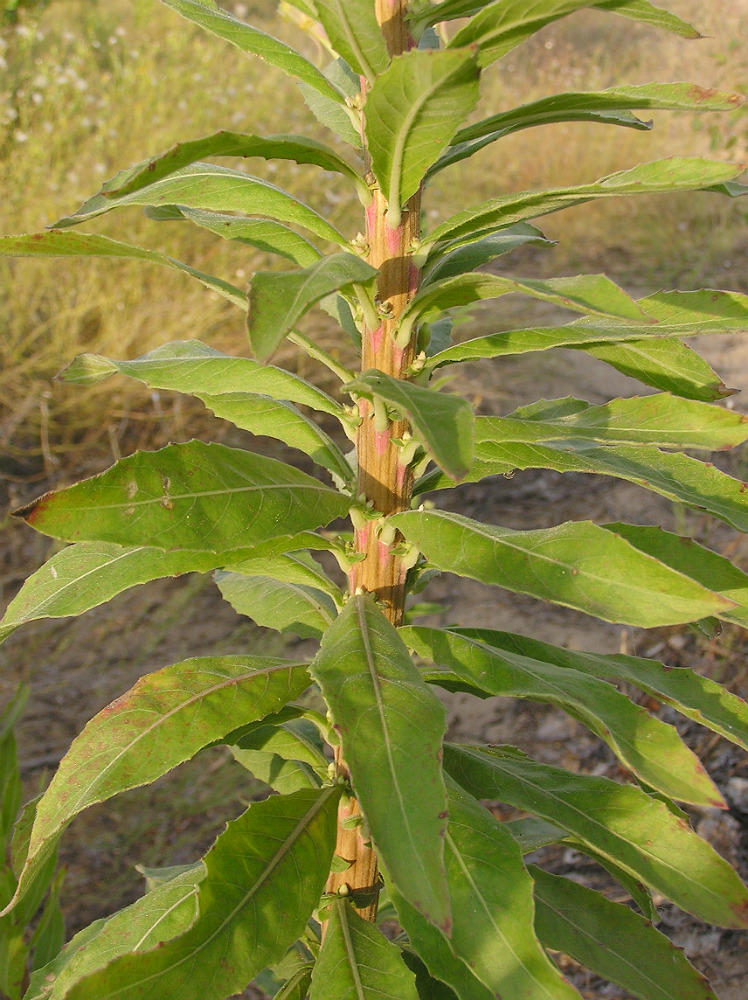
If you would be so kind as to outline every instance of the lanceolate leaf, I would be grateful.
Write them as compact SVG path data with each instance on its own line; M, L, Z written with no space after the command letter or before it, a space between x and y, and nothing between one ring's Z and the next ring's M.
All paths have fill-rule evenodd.
M460 479L468 473L472 459L472 440L473 414L469 403L461 397L438 393L389 376L376 370L372 370L364 373L344 387L345 391L370 398L377 397L392 405L410 422L413 432L438 464L451 478Z
M388 69L378 77L371 89L366 102L365 126L374 173L389 204L388 224L392 230L400 226L400 212L403 205L418 189L424 173L448 143L459 125L477 103L479 72L473 50L447 51L413 49L393 59Z
M282 725L260 725L244 735L231 748L234 757L255 776L282 794L288 794L301 788L319 788L328 776L328 762L309 734L311 729L319 736L315 726L303 719L290 721Z
M711 401L733 395L736 390L726 387L708 363L689 347L676 339L644 341L627 341L615 345L603 344L581 348L591 355L609 364L615 369L648 385L692 399Z
M658 662L644 658L622 655L610 655L573 651L521 635L493 630L451 629L457 632L498 648L601 678L628 682L678 710L682 714L721 734L748 751L748 706L743 700L716 683L686 668L667 667Z
M528 868L533 879L536 910L535 925L538 936L546 947L565 953L604 978L620 985L634 996L646 1000L717 1000L706 980L688 961L683 953L647 921L628 907L612 902L601 894L566 878L550 874L534 865Z
M640 86L612 88L599 92L564 93L541 99L508 111L497 114L462 129L454 136L450 149L445 152L429 171L429 177L449 165L467 157L489 144L514 132L534 126L566 122L595 122L647 130L652 122L643 122L631 113L631 109L649 109L713 111L731 110L743 102L738 95L707 90L690 83L653 83Z
M93 975L81 980L68 994L69 1000L133 1000L148 997L180 996L184 1000L203 1000L207 996L226 996L242 990L250 980L266 966L278 960L302 932L324 886L335 843L335 821L338 790L330 787L320 790L301 790L289 796L275 796L251 806L244 815L229 824L205 859L207 873L198 890L198 917L188 931L144 953L122 956Z
M312 974L310 1000L418 1000L414 976L403 963L399 948L387 939L376 926L360 917L345 899L335 899L331 905L329 918L319 955Z
M403 314L400 328L403 341L420 318L428 319L434 313L438 314L447 309L515 292L524 294L577 311L647 321L636 304L619 286L602 274L542 280L510 278L482 273L468 273L438 281L428 285L415 296Z
M698 510L708 512L740 530L748 531L748 496L744 484L712 466L683 454L666 453L652 447L623 446L585 447L579 442L574 450L555 444L517 442L509 439L528 436L527 427L519 422L504 422L506 418L478 417L475 422L475 460L465 481L478 481L489 475L512 473L518 469L549 468L559 472L597 473L627 480ZM426 475L416 486L417 493L454 486L449 478L437 472Z
M237 612L254 620L256 624L283 632L290 632L303 637L320 637L334 619L337 613L335 604L329 595L305 583L279 581L271 575L264 576L230 572L217 574L216 582L223 596Z
M617 399L601 405L594 405L575 399L573 412L553 412L553 408L565 400L544 401L517 410L502 420L526 422L527 441L537 431L536 440L548 442L558 440L621 444L647 444L665 448L684 449L726 450L748 440L748 416L722 408L678 398L666 393Z
M454 215L425 237L418 253L423 260L428 256L435 261L442 251L435 246L444 242L450 251L506 226L531 219L600 197L707 188L732 179L742 173L743 165L723 163L696 158L680 158L675 157L645 164L609 175L591 184L574 187L524 192L502 196Z
M235 392L216 395L199 394L199 398L219 417L229 420L237 426L257 435L272 437L304 452L318 464L325 467L346 484L353 479L353 473L345 457L335 443L315 422L289 403L266 396L243 392Z
M219 156L292 160L300 164L313 164L345 176L361 190L363 183L355 170L328 146L304 136L282 135L259 136L223 131L194 140L177 143L166 152L119 172L102 186L100 193L109 197L119 197L148 186L180 169L206 157ZM363 188L369 198L368 189Z
M170 445L154 453L141 452L120 461L106 472L68 488L45 495L15 513L42 532L69 541L109 541L131 546L148 545L155 537L164 548L193 549L223 552L249 546L283 534L317 527L347 513L350 500L284 463L237 449L194 441L181 445Z
M354 285L367 283L376 277L378 271L358 256L347 253L331 255L304 269L280 272L257 272L250 285L248 318L248 333L253 352L259 360L267 359L310 307L332 293Z
M382 32L377 21L373 4L366 0L314 0L317 14L334 48L355 71L372 83L389 65L389 56Z
M525 698L551 703L566 710L609 744L621 761L646 783L674 799L709 806L724 807L724 801L697 758L681 741L675 729L652 717L609 684L566 668L556 667L546 662L494 649L476 639L437 629L413 627L399 631L405 642L420 656L449 668L490 695Z
M520 531L483 524L450 512L417 510L393 515L388 519L439 569L581 610L601 618L646 627L694 620L730 608L731 602L674 571L591 522L569 522L547 529Z
M241 308L246 308L246 296L241 290L217 277L206 274L158 252L138 247L95 234L69 233L52 230L47 232L25 235L0 237L0 256L21 257L45 256L50 257L108 257L138 260L156 264L177 270L197 279L204 285Z
M312 209L275 185L237 170L213 164L197 163L181 169L131 194L110 197L100 194L93 196L74 214L55 223L55 228L61 229L78 224L117 208L131 205L160 207L174 205L223 212L240 212L251 215L268 216L280 221L299 225L321 238L343 246L347 243L338 231Z
M327 631L310 671L322 690L341 741L343 755L352 775L353 787L375 843L394 882L406 899L434 924L448 932L450 924L449 901L443 864L443 838L446 827L446 796L440 767L440 750L444 727L444 709L420 676L398 634L369 597L355 595Z
M748 574L744 573L723 556L704 547L690 537L682 537L657 527L633 525L617 522L603 526L620 535L640 550L694 579L735 602L735 606L721 615L725 620L734 622L748 629Z
M299 695L310 683L304 665L272 658L246 657L206 657L172 665L140 679L132 689L92 719L64 757L37 809L24 868L16 896L21 897L37 870L53 850L65 826L83 810L122 791L151 782L240 725L265 717Z
M544 0L528 5L526 0L499 0L486 7L472 18L450 41L450 46L479 45L481 66L486 66L503 56L545 25L584 7L592 6L583 0ZM611 0L594 5L600 9L622 14L688 37L699 37L699 33L685 22L668 12L655 7L646 0Z
M446 745L444 758L446 769L456 781L476 797L505 801L561 826L690 913L707 922L734 928L748 927L748 892L730 866L704 841L697 837L679 815L674 815L665 804L634 786L622 786L608 779L573 773L533 761L516 752L490 751Z
M250 551L248 556L240 561L235 561L232 569L234 573L249 576L265 575L280 581L313 587L330 597L335 607L342 604L341 590L327 575L320 564L307 551L290 551L282 554L275 554L271 557L252 555Z
M94 384L118 372L139 379L151 388L175 390L204 397L237 392L255 393L298 403L332 415L345 423L346 417L342 405L315 386L291 373L275 367L262 365L252 359L226 355L197 340L169 342L135 360L117 361L93 354L85 354L78 357L59 374L58 379L82 385Z
M245 217L174 206L169 206L168 217L165 210L146 210L147 215L160 221L170 221L187 220L223 238L252 246L266 253L273 253L286 258L303 267L316 262L323 254L304 237L285 226L271 219Z
M323 75L340 93L338 97L331 98L303 82L298 84L306 104L316 118L344 141L357 148L362 147L360 114L352 111L345 103L345 98L351 98L360 94L361 86L360 79L342 58L338 58L329 64L323 71Z
M539 245L552 246L553 242L545 237L537 228L528 224L520 223L465 246L446 256L424 275L423 284L427 285L440 280L474 270L502 255L524 245Z
M200 0L160 0L183 16L244 51L255 55L312 88L328 99L345 106L343 96L316 67L285 43L237 19L224 10L207 8Z
M446 839L445 854L454 920L451 941L454 951L467 962L471 970L497 997L525 997L529 1000L571 1000L580 996L562 977L545 953L535 936L533 925L532 881L525 869L519 847L510 835L470 796L450 782L450 821Z

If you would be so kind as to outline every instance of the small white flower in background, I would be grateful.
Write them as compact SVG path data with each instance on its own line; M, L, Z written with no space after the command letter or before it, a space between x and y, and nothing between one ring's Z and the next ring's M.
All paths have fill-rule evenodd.
M28 135L20 129L16 129L13 134L15 141L19 143L25 143L28 139Z

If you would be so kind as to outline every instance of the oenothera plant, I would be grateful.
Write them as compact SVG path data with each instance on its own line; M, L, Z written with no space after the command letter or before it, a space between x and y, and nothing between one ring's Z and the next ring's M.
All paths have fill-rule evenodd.
M229 357L196 339L166 344L133 361L81 355L61 377L85 385L122 372L153 387L191 393L233 424L301 450L319 466L319 478L260 454L195 440L128 457L94 478L44 496L16 513L37 529L69 543L28 580L0 624L4 636L29 620L78 614L134 585L166 575L213 571L224 598L259 624L320 641L312 662L251 655L190 659L147 676L93 719L74 743L39 803L9 913L23 904L67 824L89 805L155 779L210 744L224 744L275 792L230 823L200 863L152 873L145 897L79 933L31 982L27 998L224 998L258 977L281 998L424 998L564 1000L579 995L547 954L561 951L644 1000L702 1000L715 994L656 927L655 892L709 924L748 928L748 891L731 867L692 831L679 804L724 808L722 796L678 734L617 687L640 691L748 748L748 705L710 680L639 657L575 652L527 636L481 628L404 625L405 600L436 572L453 573L637 627L723 620L748 626L748 578L719 554L656 526L578 522L515 531L422 503L424 495L513 470L544 468L619 477L748 531L747 486L690 453L734 447L748 437L746 417L711 403L729 391L681 337L748 329L748 297L724 291L659 292L636 301L602 274L546 279L502 276L478 268L521 246L547 242L531 220L596 198L699 188L739 196L741 166L692 158L657 161L572 187L501 194L420 232L421 197L434 175L518 129L572 120L644 129L636 109L730 110L738 98L687 84L654 84L555 95L470 123L483 72L547 23L588 6L692 38L695 29L645 0L442 0L291 0L299 19L333 55L322 71L292 48L204 0L162 0L185 18L296 78L311 112L338 137L334 148L297 135L256 136L224 132L186 141L117 175L75 213L44 233L3 239L2 254L129 257L180 268L245 311L252 357ZM627 782L541 764L514 747L444 745L445 711L433 688L549 702L584 724L613 750ZM596 406L572 397L536 402L505 415L479 416L439 376L445 366L554 348L584 350L657 391ZM284 258L285 269L254 274L248 292L156 252L69 228L128 204ZM320 167L357 192L365 218L365 235L345 234L318 212L263 178L202 160L219 156L285 159ZM545 300L579 315L565 325L513 330L452 343L449 310L510 293ZM522 861L526 854L553 842L570 845L606 868L633 900L629 906ZM333 313L361 359L355 372L296 328L315 303ZM285 339L325 364L342 384L332 393L268 362ZM500 823L480 800L508 803L525 817ZM332 552L347 577L345 590L312 554ZM327 706L326 717L301 696L314 682ZM382 935L376 920L399 925L398 935Z

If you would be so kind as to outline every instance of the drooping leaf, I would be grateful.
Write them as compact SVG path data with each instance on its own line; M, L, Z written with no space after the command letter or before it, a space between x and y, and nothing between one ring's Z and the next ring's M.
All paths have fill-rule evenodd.
M345 59L352 69L372 83L389 65L389 56L383 35L376 18L374 7L368 0L315 0L316 12L335 50Z
M319 790L301 790L289 796L274 796L253 806L229 825L205 858L207 873L197 892L198 916L188 931L144 953L120 956L98 972L79 981L67 995L70 1000L133 1000L147 996L179 996L186 1000L203 1000L207 996L225 996L239 991L268 964L278 960L301 933L322 891L334 848L336 808L339 790L331 787Z
M276 254L292 261L303 268L319 260L321 253L310 241L286 226L271 219L244 217L169 205L169 210L145 209L147 216L158 221L173 221L186 220L223 238L255 247L263 252Z
M591 4L582 0L541 0L530 5L524 0L498 0L479 11L450 40L450 46L478 45L480 64L484 67L501 58L522 42L547 24ZM699 37L698 32L685 22L643 0L611 0L596 5L599 9L610 10L682 34L686 37Z
M427 318L444 310L511 293L520 293L576 311L647 321L635 301L603 274L541 280L512 278L482 273L468 273L434 282L421 289L403 312L400 327L403 340L420 318Z
M316 727L305 719L292 719L282 724L274 725L257 725L230 745L234 758L258 778L282 794L288 794L301 788L318 788L328 777L328 762L322 752Z
M257 624L284 633L289 632L304 637L319 638L337 615L335 604L327 594L309 585L277 580L271 576L249 575L233 572L216 574L216 582L223 596L237 612L250 618Z
M479 72L474 53L471 49L447 51L413 49L394 58L388 68L374 82L366 101L365 128L374 173L389 206L388 225L392 230L400 226L401 207L418 189L425 172L447 145L458 127L477 102Z
M440 767L440 750L444 727L444 709L417 672L400 637L368 596L354 596L326 633L310 671L322 690L341 741L343 756L351 772L353 786L375 844L398 889L428 920L448 931L450 921L448 895L443 860L443 837L446 826L446 796Z
M281 272L257 272L252 279L249 292L248 333L253 352L259 360L266 360L310 307L332 293L359 284L367 284L376 277L378 271L358 256L347 252L326 257L307 268Z
M226 552L297 531L318 527L348 512L350 500L283 462L235 449L194 440L183 445L170 445L154 453L141 452L121 460L105 472L67 488L47 494L14 513L42 532L69 541L108 541L131 546L149 545L156 538L162 547Z
M685 574L733 601L735 606L719 616L748 628L748 575L735 566L726 558L700 544L690 537L682 537L658 527L635 525L617 522L604 525L606 529L618 534L640 550L655 557L660 561Z
M667 667L654 660L619 654L609 655L575 651L521 635L493 630L451 629L495 647L601 678L628 682L678 710L682 714L717 732L748 751L748 705L721 685L686 668Z
M269 557L262 555L254 555L250 552L246 558L234 562L232 569L234 573L249 576L267 576L283 582L304 585L315 588L328 596L336 607L342 604L341 590L330 578L319 563L307 551L291 551L284 553L277 553Z
M121 196L94 195L72 215L55 222L54 228L63 229L102 215L116 208L132 205L157 207L174 205L221 212L239 212L251 215L268 216L281 222L287 222L301 226L323 239L345 247L347 241L334 227L315 211L280 188L264 180L230 168L208 163L196 163L181 169L143 188Z
M25 235L0 237L0 256L21 257L45 256L50 257L107 257L139 260L172 268L195 278L208 288L242 308L246 308L246 296L241 290L218 277L206 274L161 253L111 239L105 236L73 232L69 233L55 230Z
M478 481L489 475L510 474L518 469L549 468L559 472L597 473L627 480L702 512L706 511L740 530L748 531L748 498L743 483L712 466L684 454L663 452L656 448L643 446L583 446L581 440L573 450L561 445L511 440L505 438L524 438L532 434L522 422L505 423L505 418L477 417L475 421L475 459L465 481ZM454 487L453 481L436 470L417 482L415 489L418 493Z
M242 392L253 393L298 403L329 414L345 423L346 416L340 403L312 384L285 370L260 364L252 359L227 355L197 340L169 342L131 361L118 361L94 354L85 354L78 357L59 374L58 379L80 385L89 385L103 380L118 372L138 379L152 388L173 390L203 396Z
M332 901L329 919L319 955L312 974L310 1000L404 1000L418 1000L414 976L402 961L400 949L386 938L376 926L360 917L344 898Z
M372 370L365 372L343 387L346 392L370 398L378 397L396 408L410 423L414 436L419 439L437 463L452 478L459 479L466 475L472 460L472 440L473 414L469 402L458 396L438 393L402 380L395 379L379 371Z
M479 267L490 262L499 256L525 245L539 245L552 246L553 242L545 237L537 228L528 224L520 223L461 248L446 256L424 274L422 286L467 272L475 270Z
M345 106L343 96L316 67L287 44L239 20L225 10L207 8L198 0L160 0L165 4L201 27L236 46L243 51L254 55L307 85L328 99Z
M110 197L119 197L148 186L169 175L206 157L219 156L291 160L299 164L312 164L347 177L360 190L363 184L356 170L331 149L318 141L302 136L285 134L264 136L250 135L226 131L219 132L193 140L177 143L164 153L154 156L118 173L102 185L100 193Z
M299 88L309 109L318 121L344 141L357 148L362 147L360 112L356 112L345 103L345 98L353 98L360 94L361 86L359 78L341 57L330 63L323 71L323 75L343 97L343 104L339 97L331 98L303 82L299 82Z
M707 981L688 961L683 953L647 921L627 907L610 901L601 894L566 878L550 874L534 865L528 868L535 884L536 930L545 946L569 955L604 978L618 984L640 1000L717 1000Z
M622 539L588 521L564 523L549 529L522 531L488 525L449 512L420 510L394 514L388 519L439 569L581 610L606 620L651 627L661 624L696 620L712 613L728 609L732 603L641 552Z
M556 94L489 117L462 129L454 136L451 146L430 169L428 176L433 176L442 169L469 156L485 146L517 131L535 126L565 122L596 122L645 130L651 128L651 122L643 122L631 113L632 109L644 109L714 111L732 110L742 102L738 95L703 89L697 85L686 83L652 83L640 86L614 87L598 92L576 92Z
M644 164L606 176L591 184L572 187L509 194L480 204L456 214L425 236L419 249L419 258L435 260L446 250L451 251L502 228L601 197L708 188L737 177L743 170L742 165L717 162L699 158L674 157Z
M403 640L420 656L449 668L490 695L530 699L553 704L567 711L610 745L620 760L646 783L674 799L708 806L724 808L724 801L697 758L681 741L675 729L650 716L646 710L635 704L608 683L566 668L556 667L546 662L496 649L477 640L446 630L420 627L399 630Z
M594 345L578 348L606 363L627 376L635 378L650 386L688 398L705 401L717 400L734 394L736 390L726 387L719 376L703 358L688 346L675 339L658 339L645 341L627 341L615 345L605 344Z
M493 994L506 1000L524 998L535 1000L571 1000L580 994L563 978L547 956L535 936L533 925L534 911L531 880L524 866L520 850L511 836L477 802L451 782L449 792L450 821L446 839L445 854L453 913L452 947Z
M476 797L503 801L526 810L568 830L592 848L702 920L721 926L739 928L748 926L748 891L731 867L709 845L692 832L680 813L676 815L662 802L634 786L623 786L606 778L577 774L536 762L518 753L445 745L444 759L447 772L463 787Z
M19 880L18 899L22 896L35 873L48 858L66 825L83 810L127 789L148 783L190 758L203 747L227 734L230 730L274 712L301 693L310 683L304 664L272 658L234 656L197 658L170 666L140 679L135 686L92 719L71 746L37 807L24 869Z
M229 420L237 426L254 434L274 438L302 451L318 464L328 469L344 483L351 483L353 472L347 460L330 436L312 420L290 403L267 396L244 392L233 392L215 395L199 394L200 398L216 416Z

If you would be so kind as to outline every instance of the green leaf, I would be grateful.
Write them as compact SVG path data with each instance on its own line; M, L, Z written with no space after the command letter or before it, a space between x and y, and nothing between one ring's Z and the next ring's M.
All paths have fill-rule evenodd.
M308 268L281 272L257 272L252 279L249 292L248 333L253 352L260 361L267 359L312 305L334 292L372 281L378 272L361 258L348 252L325 257Z
M439 569L581 610L608 621L622 622L646 627L693 620L723 610L732 606L727 600L637 550L622 539L589 521L567 522L548 529L522 531L487 525L450 512L417 510L396 514L387 519Z
M0 256L21 257L39 256L50 257L107 257L139 260L175 269L195 278L208 288L242 308L246 308L246 296L241 290L217 277L206 274L163 254L94 234L68 233L53 230L47 232L25 235L0 237Z
M607 0L593 5L600 10L608 10L621 16L659 28L688 39L694 39L702 37L694 27L671 12L660 8L645 0Z
M262 60L280 69L286 74L296 78L328 99L345 106L343 96L314 65L309 62L290 46L263 32L242 22L224 10L206 8L199 0L162 0L160 1L213 34L236 46L243 51L256 55Z
M275 185L237 170L209 163L196 163L181 169L143 188L124 195L111 197L98 193L88 200L71 216L62 218L54 224L54 229L63 229L102 215L114 209L131 205L160 207L174 205L215 211L242 212L252 215L269 216L279 221L297 224L321 238L343 246L347 245L344 237L320 215L303 203Z
M250 618L260 626L274 629L282 633L288 632L307 638L319 638L334 619L337 613L334 601L325 593L308 585L276 580L270 575L245 575L241 573L230 572L216 574L216 582L223 596L237 612Z
M223 238L251 246L266 253L277 254L303 267L318 261L322 254L309 240L285 226L271 219L244 217L169 205L167 209L145 209L147 217L161 221L173 221L186 220ZM246 297L243 304L246 309Z
M459 125L477 103L479 72L473 50L447 51L413 49L394 58L389 67L374 82L366 101L365 130L372 161L372 168L389 206L388 225L392 231L400 225L402 205L418 190L425 172L447 145Z
M41 532L70 541L110 541L125 545L147 545L157 538L163 548L187 548L220 552L253 545L284 534L317 527L347 513L351 501L302 472L276 460L216 444L205 444L197 440L182 444L170 445L154 453L139 452L116 463L111 469L68 488L46 494L15 513Z
M735 394L736 390L727 388L708 363L687 345L672 339L665 340L657 339L643 342L629 341L614 345L602 344L577 348L609 364L615 369L648 385L692 399L711 401Z
M507 331L476 338L451 346L429 359L428 368L434 368L442 364L540 351L560 346L581 347L595 344L680 336L692 336L714 332L735 333L748 332L748 297L737 293L712 290L702 290L693 292L660 292L637 301L645 317L642 325L596 317L584 317L564 326ZM655 324L648 323L647 318L656 320Z
M507 418L479 417L475 421L475 461L464 481L478 481L489 475L510 474L518 469L549 468L559 472L578 472L603 474L629 481L702 512L706 511L742 531L748 531L748 500L743 483L713 467L686 455L662 452L653 447L635 446L584 446L580 440L573 450L560 445L510 440L531 436L531 428L519 421L508 423ZM435 471L420 479L415 488L417 493L454 487L452 481Z
M413 435L418 439L441 468L453 479L460 479L466 475L472 462L472 444L473 414L469 403L461 397L442 393L393 378L376 370L369 370L344 386L344 391L371 399L378 398L393 406L410 424Z
M388 66L390 59L382 32L377 21L373 4L368 0L314 0L317 15L329 38L335 51L339 53L355 71L372 83Z
M313 966L310 963L299 969L289 978L275 995L274 1000L306 1000L311 984Z
M670 667L649 659L623 655L608 655L575 651L517 634L491 630L460 629L451 630L477 639L492 646L597 677L630 683L676 709L682 714L719 733L748 752L748 705L741 699L710 679L701 676L688 668Z
M601 405L593 405L581 400L570 400L575 407L567 413L558 411L558 406L567 400L542 401L529 407L520 408L501 420L526 422L529 426L521 430L528 444L536 432L535 440L546 442L556 441L622 444L646 444L659 447L681 449L727 450L748 440L748 415L699 402L681 399L665 393L639 397L620 398Z
M553 242L545 237L537 228L528 224L520 223L465 246L444 257L432 268L425 273L422 286L474 270L519 247L527 245L538 245L553 246Z
M638 549L652 556L674 569L687 575L734 602L734 607L719 616L725 619L748 628L748 576L724 557L700 544L690 537L682 537L657 527L639 526L616 522L602 526L624 538Z
M351 772L354 789L375 844L399 891L432 923L448 931L450 923L449 902L443 863L443 837L446 826L446 798L440 766L440 750L445 724L444 709L418 673L397 633L369 597L355 595L325 634L310 671L321 688L341 741L343 756Z
M252 359L226 355L197 340L169 342L131 361L117 361L93 354L80 355L57 376L62 381L85 385L97 383L118 372L139 379L151 388L174 390L212 398L221 394L242 392L269 396L274 399L292 401L332 415L345 425L348 420L342 405L314 385L285 370L260 364Z
M598 92L572 92L553 95L492 116L462 129L454 136L451 146L432 167L427 176L431 177L444 168L469 156L485 146L513 133L529 127L566 122L587 122L611 124L645 130L651 128L652 122L643 122L631 113L631 109L646 109L712 111L732 110L742 102L738 95L707 90L690 83L652 83L641 86L615 87Z
M644 164L608 175L591 184L571 187L508 194L465 210L449 218L424 238L419 249L419 258L435 260L444 252L453 250L502 228L598 198L624 195L707 188L738 176L743 170L742 165L717 162L699 158L675 157ZM436 246L442 243L447 244L443 249Z
M563 952L604 978L620 985L634 996L646 1000L717 1000L707 981L687 960L684 954L646 920L627 907L610 901L601 894L563 877L552 875L533 865L529 869L535 883L536 931L546 947Z
M599 853L703 921L721 926L739 928L748 926L748 891L731 867L711 847L692 832L680 813L676 816L667 805L634 786L622 786L606 778L568 772L563 769L537 763L515 752L490 751L445 745L444 766L451 776L476 797L502 801L526 810L568 830Z
M494 0L441 0L441 2L422 2L414 5L408 16L411 24L418 30L422 30L424 26L430 26L442 22L470 16L489 5Z
M262 555L254 555L250 552L246 558L234 562L232 569L236 575L255 576L261 575L274 578L279 581L313 587L328 596L336 607L342 605L342 596L340 588L332 581L317 561L307 551L290 551L269 557Z
M140 679L133 688L92 719L65 755L47 791L38 803L27 856L16 897L20 898L42 864L46 861L67 824L83 810L122 791L151 782L194 755L206 745L220 739L232 729L272 713L300 694L310 683L304 664L271 658L233 656L196 658L175 664Z
M50 965L33 973L26 1000L65 1000L77 982L121 955L147 950L187 930L197 917L196 893L198 884L206 877L204 865L200 863L151 891L141 898L108 918L98 920L77 933Z
M446 839L445 853L454 920L451 941L453 949L469 966L471 970L496 996L534 1000L570 1000L580 995L564 979L547 956L535 936L533 925L534 911L531 880L524 866L520 850L509 833L474 800L461 789L450 783L450 821Z
M103 184L100 193L110 197L120 197L146 187L167 176L206 157L219 156L292 160L299 164L311 164L347 177L368 200L370 196L368 189L360 178L356 170L331 149L322 143L304 136L283 134L264 136L251 135L226 131L220 131L198 139L177 143L164 153L142 161L134 166L119 172L110 180Z
M468 273L430 283L419 291L403 312L398 339L408 339L415 324L422 318L427 319L448 309L512 293L520 293L576 311L633 319L646 320L634 300L618 286L603 274L568 277L542 280L513 278L483 273Z
M399 948L385 938L376 926L360 917L343 898L332 901L330 915L319 956L313 970L310 1000L409 1000L418 1000L415 984L415 978L402 961Z
M422 627L411 627L400 631L401 637L418 655L455 671L458 675L490 695L534 700L552 704L568 712L608 744L622 763L646 783L676 800L724 809L724 801L697 758L681 741L674 727L664 724L606 682L575 671L485 645L476 639L445 630Z
M343 97L343 104L338 97L332 99L312 87L300 82L299 88L309 109L318 121L344 141L358 149L362 147L360 114L349 108L345 102L345 98L354 98L361 94L360 80L343 59L339 58L330 63L323 71L323 75Z
M226 828L204 860L208 874L197 890L198 916L188 931L142 954L123 955L96 973L79 981L67 995L70 1000L104 1000L115 997L128 1000L150 996L179 996L185 1000L203 1000L207 996L224 996L242 990L266 965L281 958L291 943L301 934L323 888L334 847L338 789L328 788L317 791L302 790L290 796L275 796L254 805Z
M199 394L200 398L216 416L229 420L235 425L256 435L272 437L302 451L318 464L326 468L346 484L351 484L354 473L345 457L333 440L312 420L288 402L273 399L268 396L242 392L233 392L215 395Z
M316 727L304 719L290 720L282 725L258 725L243 735L231 748L234 758L256 777L282 794L288 794L301 788L317 788L328 778L328 763L321 750Z

